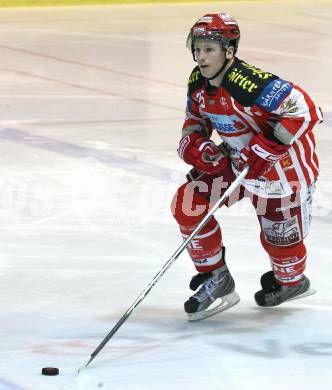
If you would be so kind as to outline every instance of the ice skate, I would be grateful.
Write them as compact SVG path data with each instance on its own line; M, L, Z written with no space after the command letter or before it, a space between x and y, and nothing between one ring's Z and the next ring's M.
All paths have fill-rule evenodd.
M311 295L317 292L316 290L310 289L310 283L309 279L305 276L300 280L298 284L291 286L281 286L277 284L272 270L262 275L261 280L262 290L256 292L255 296L255 300L257 305L265 307L277 306L287 301L303 298Z
M201 284L201 288L192 296L184 303L184 308L188 316L188 321L196 321L204 319L226 310L238 303L241 299L235 291L235 283L226 265L208 273L200 273L194 276L190 284L191 289L196 290Z

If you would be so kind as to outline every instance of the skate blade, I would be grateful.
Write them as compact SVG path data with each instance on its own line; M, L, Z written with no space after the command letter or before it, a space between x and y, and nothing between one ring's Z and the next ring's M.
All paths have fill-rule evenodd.
M240 299L239 295L235 292L234 292L217 299L212 305L217 301L220 300L222 301L216 306L209 310L208 309L200 311L201 312L191 313L187 313L189 322L193 322L202 320L212 316L216 314L226 310L237 304L240 300Z
M310 296L316 293L317 291L318 290L310 289L308 291L304 292L304 293L289 299L287 301L295 300L307 297L308 296Z

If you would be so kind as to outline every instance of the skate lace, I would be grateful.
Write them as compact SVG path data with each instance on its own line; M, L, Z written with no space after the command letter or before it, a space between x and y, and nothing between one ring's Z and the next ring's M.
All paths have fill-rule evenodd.
M207 298L214 300L213 291L214 293L215 289L220 282L224 279L225 275L221 274L219 280L215 281L211 278L206 281L198 291L198 292L193 295L193 297L197 299L200 302L206 299Z

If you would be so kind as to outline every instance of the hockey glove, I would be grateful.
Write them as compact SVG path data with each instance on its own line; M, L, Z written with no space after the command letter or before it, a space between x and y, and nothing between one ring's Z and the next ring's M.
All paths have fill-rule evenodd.
M238 166L241 171L245 165L249 165L249 171L245 179L254 179L259 177L265 174L270 171L277 161L281 160L286 156L289 145L281 145L264 137L262 134L257 134L251 139L249 143L245 148L241 150L241 153Z
M187 163L191 165L198 170L208 174L217 175L221 174L222 172L229 163L229 159L224 155L220 149L214 142L198 133L193 133L184 137L180 141L178 151L179 156Z

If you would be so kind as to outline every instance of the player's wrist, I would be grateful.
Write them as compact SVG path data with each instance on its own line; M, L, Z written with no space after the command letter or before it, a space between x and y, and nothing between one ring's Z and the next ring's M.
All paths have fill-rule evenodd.
M250 150L254 153L259 157L267 161L277 161L285 155L290 146L288 145L283 145L276 142L267 138L262 134L256 134L250 141L248 145Z

